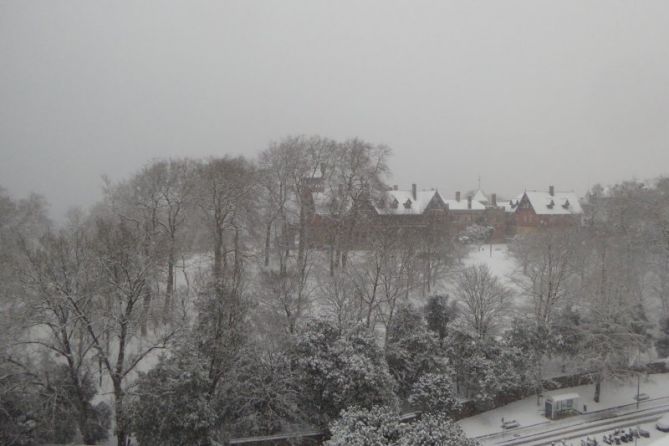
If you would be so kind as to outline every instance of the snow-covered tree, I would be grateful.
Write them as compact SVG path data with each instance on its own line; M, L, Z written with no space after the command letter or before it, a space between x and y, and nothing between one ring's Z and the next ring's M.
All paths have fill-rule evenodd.
M213 431L220 423L221 416L216 409L216 402L209 393L210 381L207 365L194 346L185 345L168 356L162 356L157 365L147 373L141 373L134 390L130 412L131 428L134 435L142 446L154 446L163 445L172 446L188 444L193 445L201 445L210 444L210 438Z
M396 445L404 433L399 421L399 416L395 409L383 406L375 406L369 409L361 408L354 406L343 411L338 419L330 424L331 438L326 442L327 446L373 446Z
M295 343L291 356L294 362L302 388L302 406L306 412L311 413L316 424L321 424L337 416L342 409L354 405L367 408L377 405L397 404L394 393L395 383L388 370L388 366L372 332L361 326L341 330L337 325L325 320L316 320L308 323L302 332L296 336Z
M543 393L543 386L544 378L543 374L544 360L550 354L552 347L552 336L542 324L538 324L532 320L528 321L525 319L515 318L512 327L504 333L505 345L518 350L525 363L526 376L529 378L527 385L535 390L537 397L537 405L539 405L541 397Z
M398 383L398 393L401 397L406 398L419 377L427 373L438 372L444 368L445 360L441 353L439 343L435 334L428 330L424 319L421 313L410 305L403 305L398 311L392 323L387 330L386 336L385 355L390 372Z
M491 338L480 339L471 335L454 331L446 340L445 345L450 367L455 375L455 385L459 396L473 399L483 409L491 407L495 400L502 397L506 399L522 394L528 388L527 366L525 357L519 348Z
M459 272L456 279L456 285L455 296L461 304L461 314L469 330L480 338L492 335L502 316L507 312L510 295L509 291L490 270L484 263L474 266L466 267Z
M375 407L369 410L354 407L342 412L341 417L331 424L330 429L332 436L326 443L327 446L412 446L416 445L427 446L477 446L474 440L467 439L462 430L457 424L442 414L423 414L420 419L409 422L400 422L398 413L393 409L385 407Z
M655 343L656 350L659 357L664 358L669 356L669 317L664 317L660 322L660 330L659 335Z
M477 442L466 437L460 426L443 414L430 413L422 415L419 420L403 426L402 434L396 446L412 446L416 445L425 446L476 446Z
M255 345L247 345L240 352L216 395L217 411L221 414L223 421L221 429L224 433L237 436L258 435L269 435L279 432L292 431L312 427L308 422L309 417L303 411L301 405L301 396L302 388L288 356L283 351L274 351Z
M454 384L452 379L447 373L428 373L421 376L413 385L408 400L415 408L424 412L444 414L451 417L461 406L460 402L455 395L454 388Z

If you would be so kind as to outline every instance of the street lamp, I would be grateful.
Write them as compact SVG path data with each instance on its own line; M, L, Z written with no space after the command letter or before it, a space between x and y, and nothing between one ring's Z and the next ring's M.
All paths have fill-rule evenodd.
M641 373L637 372L637 385L636 404L636 408L639 409L640 395L640 374Z
M640 399L641 401L640 386L640 377L641 373L640 356L640 349L638 349L638 353L636 361L637 383L637 391L635 399L636 399L636 409L639 409Z

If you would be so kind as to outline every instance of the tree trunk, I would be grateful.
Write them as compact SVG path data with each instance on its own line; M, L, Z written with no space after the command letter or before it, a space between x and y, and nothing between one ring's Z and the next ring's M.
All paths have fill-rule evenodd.
M299 233L298 250L297 263L301 265L305 254L306 246L306 215L305 206L301 205L300 209L299 222Z
M173 303L174 285L174 276L175 262L173 249L170 249L168 260L167 271L166 293L165 298L163 312L163 318L166 323L170 318Z
M330 274L331 277L334 276L335 265L334 248L333 246L330 246L329 251Z
M265 267L268 267L270 262L271 237L271 230L272 226L271 222L269 222L266 227L265 240L265 256L264 263Z
M114 379L115 417L115 434L117 438L117 446L127 446L128 430L125 418L123 402L124 398L123 390L122 390L120 382L117 382L117 379Z
M599 375L598 374L595 381L595 385L594 402L598 403L600 402L601 388L601 379Z
M90 434L88 429L89 409L89 405L82 388L82 383L79 377L77 368L73 360L71 347L66 330L63 327L60 332L64 342L64 349L67 354L66 358L70 377L72 384L74 387L77 399L77 405L79 409L78 420L79 429L81 434L83 443L87 445L94 445L95 441L90 438Z
M140 331L142 336L147 336L147 327L150 309L151 307L152 296L150 287L145 285L144 287L143 306L143 311L141 319ZM107 352L109 349L109 345L107 345Z

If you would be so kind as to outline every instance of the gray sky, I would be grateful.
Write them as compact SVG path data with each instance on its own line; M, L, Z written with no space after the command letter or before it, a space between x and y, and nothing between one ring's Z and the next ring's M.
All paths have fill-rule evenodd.
M583 191L596 182L607 184L627 178L645 179L669 172L669 2L662 0L388 1L296 1L60 1L0 0L0 183L18 197L33 191L46 195L57 218L71 205L90 205L100 196L101 174L123 179L151 158L232 154L254 155L271 141L290 134L318 134L338 139L356 136L393 147L393 184L438 187L448 198L456 190L474 188L480 174L484 190L509 195L555 183L557 189Z

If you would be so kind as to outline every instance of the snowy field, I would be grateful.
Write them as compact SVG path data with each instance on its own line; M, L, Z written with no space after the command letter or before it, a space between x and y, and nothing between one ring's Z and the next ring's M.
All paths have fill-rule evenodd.
M491 272L499 278L505 285L515 287L511 280L513 273L517 271L518 267L517 263L508 252L508 246L505 244L494 244L490 245L473 246L472 249L463 260L464 264L468 266L483 264L487 265Z

